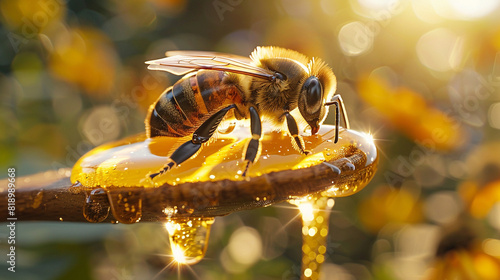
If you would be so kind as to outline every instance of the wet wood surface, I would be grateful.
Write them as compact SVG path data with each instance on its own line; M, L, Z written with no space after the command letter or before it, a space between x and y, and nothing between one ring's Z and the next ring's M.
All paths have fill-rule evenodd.
M118 186L107 187L105 191L94 193L93 200L99 201L98 207L101 212L112 204L110 213L98 221L113 222L120 220L122 208L129 204L109 203L119 198L124 199L138 207L136 212L140 221L163 221L169 219L193 217L209 217L226 215L236 211L247 210L266 206L285 201L291 198L296 198L325 191L336 186L342 186L360 178L367 182L373 177L374 165L366 165L367 159L365 154L360 150L352 148L343 155L345 157L328 162L340 169L340 173L326 164L320 164L308 168L275 172L241 181L224 180L211 182L186 183L174 186L166 185L155 188L132 187L122 188ZM78 184L73 185L70 180L70 169L55 170L29 176L16 178L15 207L15 216L10 216L8 211L7 190L8 180L0 180L1 193L0 198L0 217L3 221L14 217L19 221L57 221L88 222L84 215L84 211L91 190Z

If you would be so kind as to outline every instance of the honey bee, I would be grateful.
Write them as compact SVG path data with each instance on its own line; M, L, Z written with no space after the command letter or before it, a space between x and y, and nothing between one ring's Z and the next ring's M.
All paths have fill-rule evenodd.
M168 51L165 58L147 61L148 69L166 71L174 75L185 75L171 87L166 90L150 108L145 121L147 137L169 136L174 137L184 137L192 134L192 139L184 143L172 153L164 167L156 173L149 175L151 179L169 170L195 155L204 143L211 138L226 115L231 110L237 120L250 119L251 138L244 152L245 169L242 176L246 176L249 166L258 160L260 153L260 140L262 136L261 118L267 120L278 129L287 129L295 149L302 154L308 154L296 120L301 124L308 125L312 135L316 134L327 115L329 106L336 105L336 127L335 142L338 141L339 120L342 113L345 128L349 127L347 116L341 96L336 93L336 78L332 70L322 60L315 58L310 59L304 55L292 50L278 47L258 47L247 57L213 52L193 51Z

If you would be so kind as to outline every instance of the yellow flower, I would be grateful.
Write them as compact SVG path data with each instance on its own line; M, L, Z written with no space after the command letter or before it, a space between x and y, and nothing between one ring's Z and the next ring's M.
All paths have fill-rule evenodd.
M497 251L499 240L487 239L482 242L478 242L475 232L471 229L471 225L463 224L467 217L462 217L457 224L453 225L444 232L439 243L433 268L426 280L442 280L446 279L463 280L475 279L480 280L493 280L500 279L500 261L498 252L494 252L495 254L491 254L491 247L497 247L492 251Z
M373 232L376 232L389 223L415 223L422 220L422 206L415 195L404 189L395 189L383 184L382 186L378 186L370 196L361 201L359 208L359 216L360 220L367 229Z
M427 147L439 150L451 150L460 147L465 141L467 136L455 120L451 118L444 113L428 104L425 99L416 92L408 88L403 87L395 88L391 87L386 81L379 77L372 75L369 77L361 78L358 85L360 96L370 105L374 107L394 126L405 134L414 141Z
M106 95L110 93L113 88L115 81L116 54L108 38L98 30L90 28L78 28L71 29L66 33L61 34L54 40L54 50L50 57L49 66L51 73L55 76L61 79L81 87L88 93L92 95Z
M0 1L0 9L2 16L0 19L10 29L20 33L24 38L29 39L34 38L36 34L41 33L53 23L58 22L65 17L66 9L66 1L56 0L35 1L27 0L9 0L5 1Z

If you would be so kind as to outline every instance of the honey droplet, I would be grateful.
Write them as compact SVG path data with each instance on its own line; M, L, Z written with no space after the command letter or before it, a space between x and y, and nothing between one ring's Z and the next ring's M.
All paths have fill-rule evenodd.
M328 230L330 211L333 206L333 198L317 195L289 201L289 202L298 206L302 215L302 233L303 237L302 256L302 278L307 279L319 279L320 271L321 266L325 259L325 255L327 251L327 242Z
M142 207L141 188L108 188L107 194L111 205L111 209L114 216L120 223L129 224L138 222L141 218L142 214Z
M34 199L33 200L32 208L36 209L37 208L40 206L43 200L43 191L39 191L36 195Z
M214 218L208 218L195 218L171 220L164 224L169 234L169 239L173 257L177 263L190 265L195 264L202 260L205 255L208 243L209 235L211 226L214 222Z
M91 191L90 192L86 191L86 198L85 203L83 209L83 214L86 220L90 222L97 223L104 221L108 216L110 208L110 203L109 203L107 194L105 190L101 188L98 188Z

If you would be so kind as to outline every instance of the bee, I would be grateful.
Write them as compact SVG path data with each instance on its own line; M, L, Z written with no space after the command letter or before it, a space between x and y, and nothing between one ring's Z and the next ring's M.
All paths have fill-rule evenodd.
M243 176L247 173L250 165L258 160L260 153L260 140L262 136L262 128L261 119L267 120L278 129L287 129L294 147L299 153L308 154L297 123L309 126L311 135L316 134L327 115L329 106L334 104L336 109L335 121L336 125L335 144L338 140L340 112L342 115L345 128L350 128L341 96L336 93L336 78L331 68L324 62L317 58L310 59L304 55L295 51L278 47L258 47L247 57L213 52L193 51L168 51L165 58L147 61L148 69L165 71L177 75L185 75L162 93L155 103L150 106L145 122L147 137L167 136L172 137L182 137L192 135L192 139L184 143L174 151L162 169L149 175L151 179L171 169L192 157L200 150L201 146L211 138L226 115L231 112L237 120L250 119L251 138L244 152L244 160L246 164Z

